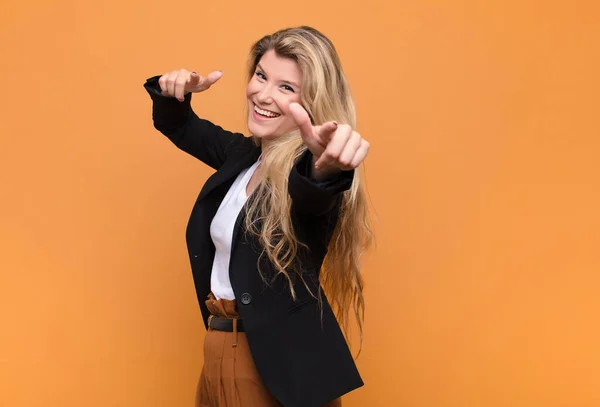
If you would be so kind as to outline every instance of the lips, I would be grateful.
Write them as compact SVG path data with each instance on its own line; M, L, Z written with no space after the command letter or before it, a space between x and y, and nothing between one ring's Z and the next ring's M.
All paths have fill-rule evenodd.
M259 115L266 118L275 118L280 116L282 114L259 108L257 105L254 105L254 111Z

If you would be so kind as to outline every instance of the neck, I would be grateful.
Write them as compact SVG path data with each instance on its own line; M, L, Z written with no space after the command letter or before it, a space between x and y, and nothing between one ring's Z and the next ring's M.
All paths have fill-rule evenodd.
M274 145L275 140L271 139L262 138L261 141L261 150L264 152L269 149Z

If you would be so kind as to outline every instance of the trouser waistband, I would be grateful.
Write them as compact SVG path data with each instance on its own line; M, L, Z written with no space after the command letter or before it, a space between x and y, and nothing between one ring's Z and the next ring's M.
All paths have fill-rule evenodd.
M210 315L208 322L209 328L220 331L231 332L237 331L238 332L245 332L244 328L243 321L239 319L231 319L213 315ZM234 330L234 324L237 324L237 329Z

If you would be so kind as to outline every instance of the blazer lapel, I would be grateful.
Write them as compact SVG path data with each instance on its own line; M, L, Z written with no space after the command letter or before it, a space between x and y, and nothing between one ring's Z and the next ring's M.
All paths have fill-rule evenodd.
M259 147L250 151L246 150L237 154L233 154L222 166L222 167L207 180L198 198L198 201L202 200L217 187L225 183L235 176L236 176L244 169L251 166L259 158L261 151Z

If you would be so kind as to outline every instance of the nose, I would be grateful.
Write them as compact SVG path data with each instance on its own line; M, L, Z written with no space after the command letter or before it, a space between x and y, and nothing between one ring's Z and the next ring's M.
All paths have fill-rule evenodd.
M271 104L273 101L271 94L272 91L270 86L268 85L264 85L260 90L257 95L257 101L262 104Z

